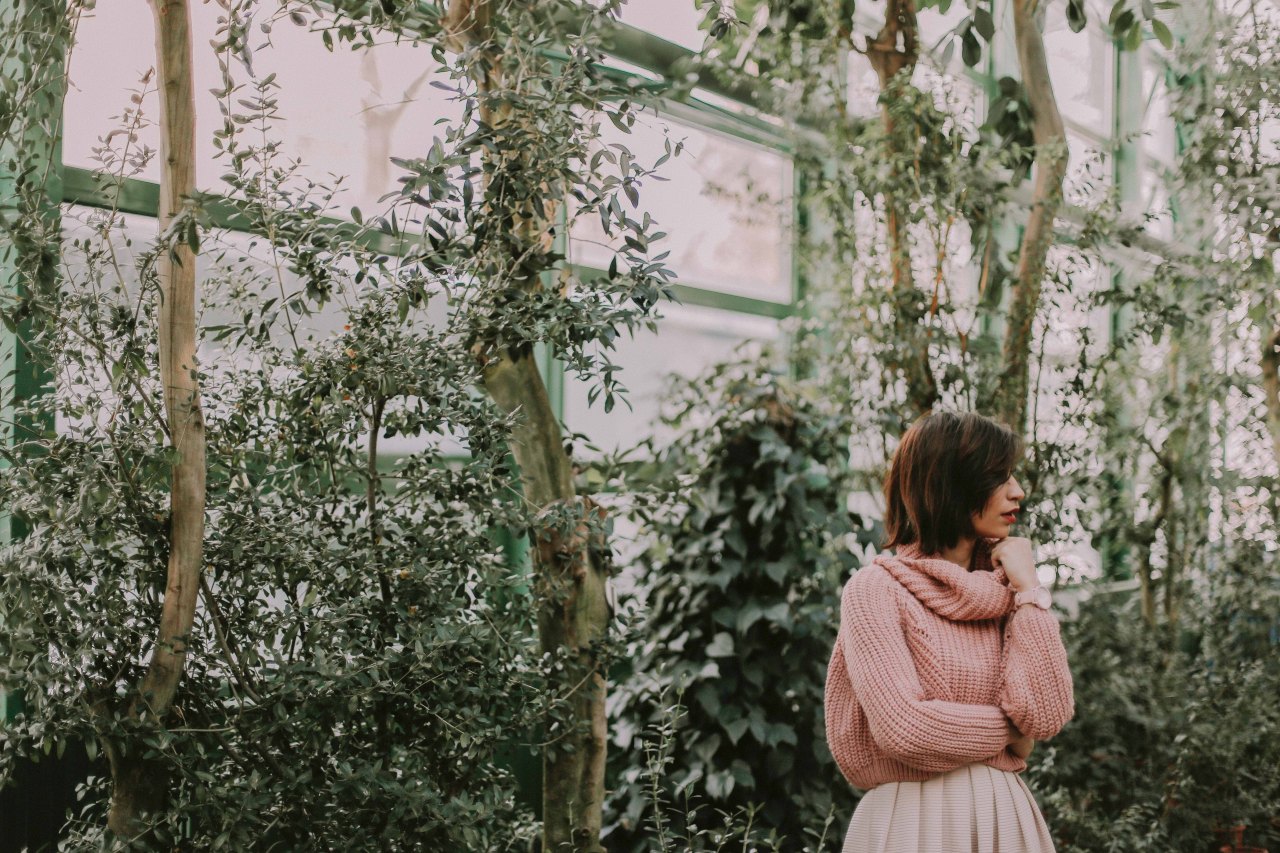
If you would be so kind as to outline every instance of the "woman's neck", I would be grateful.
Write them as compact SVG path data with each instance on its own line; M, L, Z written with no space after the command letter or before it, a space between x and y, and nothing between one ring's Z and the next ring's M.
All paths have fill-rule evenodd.
M971 570L974 553L975 540L972 538L962 537L954 547L941 549L939 556L959 565L967 571Z

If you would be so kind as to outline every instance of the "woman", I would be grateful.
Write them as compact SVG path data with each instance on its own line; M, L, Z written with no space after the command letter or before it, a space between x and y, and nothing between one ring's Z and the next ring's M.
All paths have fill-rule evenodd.
M1046 588L1039 585L1030 541L1009 535L1024 495L1012 473L1024 449L1018 435L982 415L939 412L921 417L902 438L885 482L887 551L856 572L843 588L838 636L828 666L825 693L826 732L832 753L850 785L866 790L848 826L843 853L1043 853L1054 850L1048 827L1022 776L1033 741L1053 737L1074 716L1073 680Z

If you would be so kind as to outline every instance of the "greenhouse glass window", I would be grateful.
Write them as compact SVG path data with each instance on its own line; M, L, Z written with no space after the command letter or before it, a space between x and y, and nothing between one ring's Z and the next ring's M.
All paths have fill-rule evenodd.
M1142 49L1142 87L1143 109L1141 128L1144 133L1141 143L1144 154L1166 164L1172 163L1175 153L1175 123L1171 113L1171 105L1166 80L1165 60L1148 45Z
M619 12L621 22L696 52L702 48L706 33L698 27L704 15L691 0L630 0L621 5ZM592 5L598 7L602 5L602 0L585 0Z
M339 211L358 205L366 216L389 205L377 200L397 187L398 171L389 158L418 156L441 131L438 120L460 121L460 104L430 82L441 80L429 47L385 42L369 50L326 49L319 34L285 19L275 23L269 34L251 27L255 74L260 80L275 72L279 119L269 131L281 144L281 158L303 161L298 177L330 184L343 175ZM154 23L147 4L113 4L109 11L85 11L80 20L70 62L70 82L65 103L64 164L92 170L103 168L95 149L102 147L101 137L122 126L121 113L135 107L130 93L141 96L142 123L132 143L127 134L116 134L109 145L118 153L143 146L159 149L159 104L153 79L144 86L141 79L154 62L149 51L122 54L119 45L133 43L141 32L149 48ZM217 56L209 41L215 37L220 9L216 4L193 4L194 65L198 128L197 187L220 195L229 191L219 178L229 168L225 160L217 160L213 134L223 122L215 90L222 86ZM154 156L138 171L124 174L154 182L159 180L159 162ZM247 109L236 100L252 96L253 88L247 86L232 95L232 109L243 114ZM239 63L232 63L232 76L238 83L250 83L249 74Z
M780 332L777 320L707 307L663 303L658 335L638 328L634 337L621 336L615 349L606 355L622 369L616 374L631 405L616 400L612 412L605 413L601 399L588 403L590 385L570 373L566 374L564 418L570 428L587 436L588 440L606 453L628 448L650 435L661 440L670 434L654 423L660 404L670 385L668 377L672 372L684 376L695 375L713 363L731 357L736 346L744 343L747 354L756 354L760 342L778 339ZM578 446L574 455L586 458L598 455Z
M858 54L849 54L847 58L847 109L851 114L869 117L879 114L878 100L880 92L880 86L878 76L866 58Z
M1145 168L1141 171L1140 188L1143 212L1151 217L1145 226L1148 233L1163 240L1171 240L1174 235L1174 220L1171 208L1171 198L1167 181L1162 176L1163 168L1157 165L1151 168Z
M599 144L621 144L630 150L644 167L652 166L663 154L668 134L672 144L683 141L683 150L659 166L656 176L641 181L639 209L625 209L630 217L650 213L667 236L651 246L651 253L671 252L664 262L674 272L678 283L780 303L792 301L791 231L794 181L790 159L776 150L671 120L647 118L627 135L605 122ZM604 234L597 215L575 215L571 229L570 254L572 262L597 269L607 269L623 236Z
M940 13L937 8L923 9L918 17L921 45L928 51L939 52L946 43L940 44L962 20L970 15L969 3L964 2L953 2L945 13ZM963 66L959 54L958 45L954 52L955 63Z
M1058 3L1047 11L1044 34L1046 53L1056 97L1065 122L1101 137L1109 136L1112 128L1112 107L1114 98L1113 47L1102 30L1097 14L1090 15L1091 24L1081 33L1072 32L1068 26L1065 14Z

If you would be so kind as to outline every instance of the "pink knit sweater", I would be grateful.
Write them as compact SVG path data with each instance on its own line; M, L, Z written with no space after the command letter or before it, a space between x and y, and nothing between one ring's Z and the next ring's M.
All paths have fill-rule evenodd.
M1027 763L1006 745L1006 716L1024 734L1039 741L1053 737L1075 714L1072 678L1055 613L1029 604L1014 609L1014 593L1003 570L990 562L990 548L997 540L978 539L973 572L945 559L923 556L917 545L899 546L897 554L881 553L849 579L842 593L840 626L828 667L825 689L825 725L830 749L848 783L864 790L891 780L917 781L975 762L1014 772L1025 770Z

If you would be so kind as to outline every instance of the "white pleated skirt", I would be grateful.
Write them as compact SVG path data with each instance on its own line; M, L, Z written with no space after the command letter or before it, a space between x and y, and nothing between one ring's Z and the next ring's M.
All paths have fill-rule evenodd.
M870 789L859 802L845 837L842 853L1055 853L1049 829L1032 793L1019 774L975 762L923 781L887 782Z

